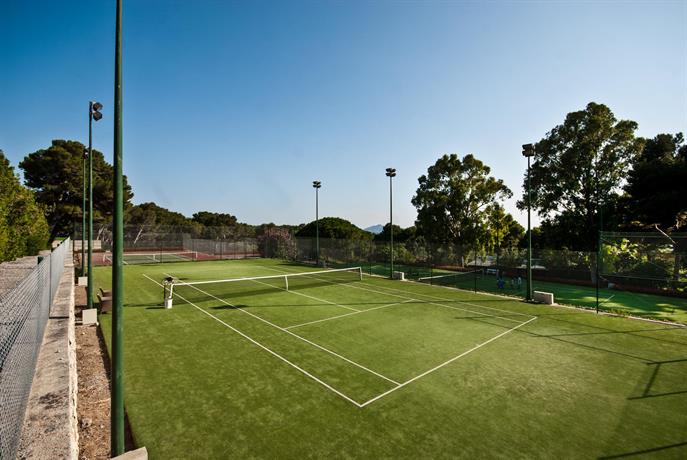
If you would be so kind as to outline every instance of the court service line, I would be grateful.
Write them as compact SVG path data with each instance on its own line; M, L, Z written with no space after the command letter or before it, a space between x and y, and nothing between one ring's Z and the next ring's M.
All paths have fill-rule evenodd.
M200 311L251 342L289 365L305 375L354 405L358 407L362 407L362 405L335 388L311 374L297 365L275 352L229 324L183 297L177 293L174 293L177 297L191 305ZM162 288L162 285L144 273L143 275L147 278Z
M264 284L268 286L283 290L289 293L302 296L317 301L326 303L356 312L360 312L362 311L355 308L343 305L330 301L305 294L288 289L270 285L270 284L254 279L252 280L249 280L260 284Z
M418 296L423 296L429 299L442 301L447 302L456 302L461 304L466 305L492 310L519 316L524 316L530 318L536 317L533 315L516 312L483 305L479 305L461 300L438 297L429 294L417 293ZM383 289L391 290L397 292L408 292L401 289L388 287L384 286L376 286ZM433 286L436 287L442 287L452 289L463 290L446 286ZM484 294L492 295L488 293L481 293ZM417 283L412 281L408 281L412 283Z
M349 313L335 316L318 320L308 322L294 325L286 327L285 329L289 329L296 328L317 323L324 322L344 317L355 315L393 306L411 302L414 301L418 301L415 299L411 299L406 301L387 304L356 312Z
M402 292L407 295L394 294L389 292L372 289L354 285L337 283L310 275L313 277L327 283L344 286L345 287L352 288L404 299L411 300L411 298L407 296L410 292L397 289L377 286L377 288L388 289L398 292ZM431 302L430 302L425 299L416 299L432 305L463 311L491 318L497 318L521 324L522 321L496 315L484 313L468 309ZM455 302L480 308L489 308L493 310L509 313L516 315L532 318L533 316L515 312L482 306L458 300L444 299L421 293L417 293L418 295L427 297L428 299L439 300L447 302ZM276 271L280 270L264 267Z
M400 384L400 385L385 392L361 404L361 408L366 406L415 381L457 360L482 347L519 328L538 318L534 317L529 320L512 328L462 353L427 371Z
M349 363L374 375L396 385L400 385L400 383L379 373L364 366L320 345L294 333L242 308L238 308L236 309L255 318L275 328L301 340L332 355ZM215 299L230 307L236 308L236 306L197 287L189 284L185 286L195 289L205 295ZM174 276L168 273L163 273L168 276Z
M514 315L523 316L534 319L535 315L516 312L483 305L479 305L461 300L449 299L438 297L428 294L417 293L417 294L435 300L454 302L486 309L508 313ZM429 285L429 286L452 289L469 292L475 292L473 291L468 291L464 289L449 287L451 286L445 286ZM504 296L494 294L486 292L480 292L480 295L483 295L495 297L504 298ZM400 289L382 286L378 286L381 288L401 292L408 292ZM421 284L414 281L408 281L412 283ZM366 275L369 276L376 277L379 275ZM518 301L513 299L511 300Z

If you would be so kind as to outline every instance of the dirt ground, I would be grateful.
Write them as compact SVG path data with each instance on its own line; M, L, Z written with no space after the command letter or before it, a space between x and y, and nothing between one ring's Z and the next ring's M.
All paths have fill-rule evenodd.
M109 364L104 345L97 326L81 326L81 312L86 302L86 295L85 288L77 286L75 291L76 299L76 331L77 361L78 383L78 398L77 411L79 423L79 458L83 460L110 459L110 391L108 374Z
M77 359L78 387L77 414L79 422L79 459L84 460L110 459L110 363L103 337L99 326L81 326L81 310L85 308L86 302L86 287L75 286L76 345ZM125 415L125 450L130 451L136 447L133 439L127 417Z

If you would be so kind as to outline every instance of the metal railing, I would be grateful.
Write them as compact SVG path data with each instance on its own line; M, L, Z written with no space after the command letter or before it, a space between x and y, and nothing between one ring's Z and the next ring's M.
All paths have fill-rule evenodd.
M30 392L36 364L51 306L60 281L70 243L68 239L63 242L48 255L39 257L39 261L23 280L10 290L0 294L0 459L15 459L22 428L25 411Z

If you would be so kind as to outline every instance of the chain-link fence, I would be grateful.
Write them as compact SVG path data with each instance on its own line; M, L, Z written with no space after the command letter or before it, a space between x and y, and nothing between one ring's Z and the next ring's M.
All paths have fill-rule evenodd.
M668 235L657 232L636 233L602 233L599 238L600 250L594 252L533 248L531 287L535 290L553 293L556 302L616 313L638 315L687 323L687 237L685 233ZM318 258L316 238L296 237L290 229L274 226L262 226L251 230L228 227L130 225L124 227L124 262L136 264L269 257L314 264ZM394 271L403 272L407 279L521 298L527 297L527 250L519 247L505 248L475 248L459 244L431 244L419 237L405 241L396 241L394 245ZM370 275L391 276L391 254L389 242L370 239L337 239L319 238L319 261L331 267L361 266ZM93 260L96 265L111 263L112 235L109 227L96 227ZM80 233L76 231L74 238L80 238Z
M681 251L683 242L687 246L687 236L674 236L672 244L663 237L659 245L657 236L639 235L603 234L601 252L589 252L534 248L532 255L532 289L552 293L557 303L572 305L608 312L634 315L687 323L687 256ZM394 243L394 271L403 272L406 279L476 291L525 298L527 290L527 248L505 248L491 251L452 244L431 244L418 240ZM338 240L320 238L319 243L321 263L333 267L360 266L370 275L391 276L390 246L388 242L365 240ZM275 241L266 253L268 257L277 257L313 264L317 258L317 244L314 238L283 238ZM597 268L597 259L600 253L601 257Z
M254 258L262 256L258 248L258 238L238 233L227 227L168 226L148 225L125 225L124 230L124 262L136 264L145 263L162 263L171 262ZM113 238L111 226L96 226L94 230L93 253L93 265L110 265L112 261ZM76 265L81 266L81 236L80 226L75 225L73 236ZM84 251L84 259L88 253Z
M26 277L13 288L0 295L0 459L15 459L27 402L31 388L36 363L51 305L63 271L65 258L70 242L68 238L48 255L40 258L38 264L30 271Z

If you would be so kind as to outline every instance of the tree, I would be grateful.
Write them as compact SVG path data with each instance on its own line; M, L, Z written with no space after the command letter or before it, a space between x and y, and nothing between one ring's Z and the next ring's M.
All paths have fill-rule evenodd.
M201 211L193 214L192 220L201 224L207 227L231 227L237 225L238 222L236 217L227 213L215 213L207 211Z
M201 211L193 214L192 221L203 226L202 238L224 239L251 236L255 236L255 227L244 223L239 223L236 217L227 213L217 213L206 211Z
M687 211L687 145L683 145L684 138L681 132L673 136L669 134L660 134L651 139L647 140L643 150L636 158L624 189L627 195L623 197L628 214L626 218L627 224L634 227L651 227L657 225L667 231L679 228L683 225L682 221Z
M403 243L415 238L416 234L416 226L411 226L404 229L399 226L394 224L393 229L394 242ZM382 231L373 237L374 241L379 242L388 242L390 239L390 224L386 223L383 227Z
M350 222L344 219L333 217L327 217L319 219L319 238L325 238L355 240L371 240L373 235L361 229ZM304 226L297 231L296 237L316 237L316 222L314 221Z
M154 226L165 227L171 227L184 228L190 226L191 220L182 214L174 211L171 211L152 202L147 202L129 207L125 213L125 225L145 226L150 227Z
M73 222L81 220L83 187L83 159L86 149L79 141L53 140L49 148L36 151L26 156L18 166L23 169L26 185L35 191L37 201L45 206L47 220L50 227L50 241L59 233L71 233ZM103 154L93 149L93 198L94 222L108 220L112 217L113 203L113 167L105 161ZM124 176L124 194L125 206L128 206L133 194Z
M287 259L292 260L297 258L297 245L292 232L289 228L277 226L273 224L263 224L256 230L257 238L258 250L262 257Z
M486 241L488 248L492 250L498 250L502 248L516 248L525 235L525 228L517 222L510 213L506 213L503 207L497 203L489 207L488 226L488 234Z
M417 232L433 243L455 243L475 248L481 243L488 225L489 208L501 200L512 196L510 189L500 180L490 176L490 168L471 154L466 155L462 160L455 154L441 156L434 165L428 168L428 173L418 178L419 186L411 203L417 208L418 214L416 222Z
M49 233L48 226L43 210L36 202L33 193L22 185L2 150L0 150L0 262L11 260L28 255L34 255L47 246Z
M584 110L569 113L563 124L555 127L535 146L536 154L531 169L531 204L541 217L555 220L557 216L565 215L565 222L573 225L568 247L583 250L592 250L596 247L599 206L612 199L619 189L633 159L642 150L643 140L635 137L634 133L638 126L636 122L627 120L618 121L606 105L590 102ZM524 196L517 206L521 209L527 209L527 174L523 183Z

